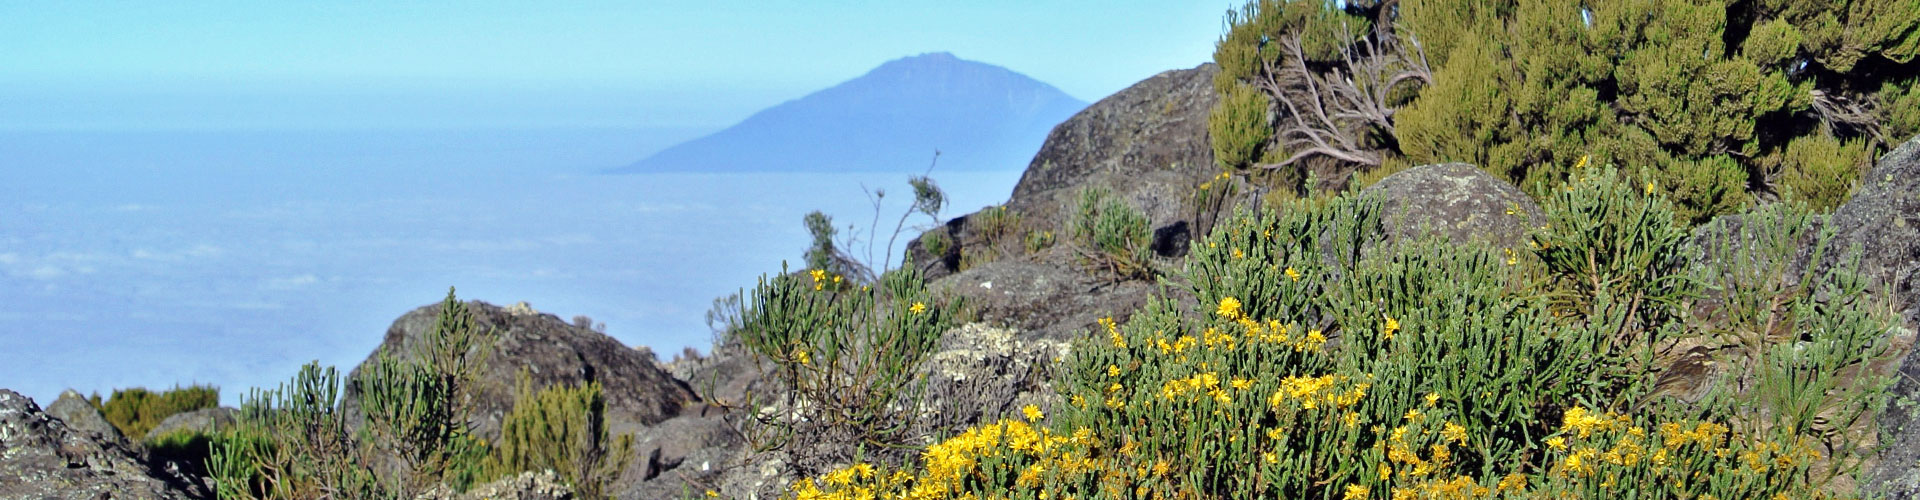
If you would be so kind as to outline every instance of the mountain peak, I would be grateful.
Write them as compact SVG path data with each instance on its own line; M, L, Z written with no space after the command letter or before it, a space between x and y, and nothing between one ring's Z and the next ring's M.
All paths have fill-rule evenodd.
M862 76L762 111L722 131L669 148L616 172L677 171L886 171L920 169L935 149L941 151L941 169L963 170L1022 168L1052 127L1087 105L1052 86L1000 66L962 59L949 52L931 52L887 61Z

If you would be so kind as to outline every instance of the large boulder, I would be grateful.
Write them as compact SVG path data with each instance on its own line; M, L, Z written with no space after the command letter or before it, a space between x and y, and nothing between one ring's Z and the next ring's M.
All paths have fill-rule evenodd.
M1830 251L1821 261L1811 262L1811 255L1802 255L1804 265L1831 266L1841 262L1848 250L1856 246L1861 250L1859 269L1898 310L1905 330L1920 330L1920 136L1887 153L1863 179L1851 199L1835 209L1826 224L1836 233ZM1869 472L1868 477L1891 498L1920 498L1920 418L1920 407L1900 403L1920 396L1920 350L1913 350L1901 362L1894 391L1895 404L1889 404L1880 419L1882 435L1889 439L1878 463Z
M478 328L494 332L494 342L475 348L485 350L486 362L480 369L475 389L474 422L478 436L490 441L498 439L503 417L514 407L516 375L525 370L537 388L560 384L575 385L597 380L602 385L606 401L606 417L612 434L636 432L680 414L682 407L697 401L697 396L683 383L673 378L647 352L633 349L600 332L564 321L555 315L541 313L524 304L502 307L478 301L466 302ZM380 347L408 357L434 326L442 306L436 304L415 309L394 321ZM343 395L342 408L357 421L359 390L350 383ZM623 481L642 475L644 464L636 460L623 475ZM352 371L355 376L374 362L377 350Z
M193 485L156 476L157 469L144 462L138 451L116 441L95 439L96 433L77 429L43 410L29 398L13 391L0 389L0 499L59 499L94 500L110 498L181 499L211 497L204 490L192 489Z
M1006 259L971 268L941 279L933 286L938 291L966 298L983 322L1019 330L1024 338L1066 340L1079 336L1097 324L1098 319L1111 317L1122 322L1147 301L1158 288L1154 284L1141 280L1117 281L1098 272L1088 272L1081 267L1072 251L1054 251L1034 259Z
M222 430L234 424L238 412L232 407L216 407L178 413L168 417L148 432L144 439L150 441L172 433L185 431L206 434Z
M1024 231L1052 231L1063 242L1067 236L1063 229L1081 188L1103 186L1147 215L1152 226L1168 234L1192 217L1189 199L1195 187L1217 173L1207 136L1207 117L1217 99L1211 81L1218 68L1210 63L1191 69L1162 72L1095 103L1054 128L1025 171L1004 208L1019 217L1021 226L991 242L982 232L984 219L979 212L958 217L929 232L943 232L955 243L946 255L930 255L918 239L909 243L907 255L921 265L932 279L958 271L966 261L979 262L998 256L1008 258L1020 256Z
M104 443L108 442L123 445L127 444L126 438L83 396L70 389L65 391L51 404L44 409L46 413L62 420L70 429L85 433L91 438Z
M1544 219L1541 209L1531 198L1511 184L1472 165L1456 163L1416 167L1393 174L1362 190L1362 194L1379 196L1382 201L1383 217L1388 239L1397 239L1433 235L1455 243L1479 242L1507 248L1515 248L1523 244L1530 225L1538 226Z

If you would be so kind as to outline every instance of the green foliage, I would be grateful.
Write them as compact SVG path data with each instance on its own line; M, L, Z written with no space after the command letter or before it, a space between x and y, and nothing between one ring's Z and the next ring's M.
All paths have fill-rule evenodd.
M1413 163L1472 162L1540 197L1573 180L1575 159L1592 153L1596 162L1636 166L1627 177L1665 189L1683 221L1694 224L1805 185L1824 194L1857 178L1831 161L1811 162L1808 150L1834 147L1806 142L1824 136L1869 159L1920 131L1920 61L1920 1L1754 1L1631 0L1615 2L1540 1L1302 2L1255 0L1227 16L1228 27L1214 55L1221 68L1214 85L1223 97L1210 122L1218 148L1222 130L1246 129L1232 88L1247 87L1278 103L1270 149L1286 149L1290 160L1312 158L1350 169L1373 169L1402 157ZM1806 175L1774 176L1789 163ZM1250 139L1231 134L1234 144L1256 144Z
M1273 135L1273 127L1269 119L1270 98L1247 85L1236 83L1226 88L1219 104L1210 111L1208 126L1209 137L1216 164L1227 169L1245 169L1251 167L1261 157L1263 149Z
M1052 246L1055 242L1055 237L1053 231L1045 230L1032 229L1028 230L1023 240L1026 251L1030 254L1038 253Z
M1152 235L1146 215L1102 187L1088 187L1081 190L1069 225L1072 239L1084 260L1093 267L1105 270L1120 278L1144 277L1152 274L1150 246Z
M1883 408L1892 379L1859 368L1890 355L1887 332L1895 325L1885 305L1867 293L1867 280L1858 273L1858 249L1832 249L1833 227L1816 228L1816 216L1805 204L1790 202L1759 206L1736 219L1719 220L1703 230L1701 260L1693 272L1712 289L1720 314L1694 321L1698 334L1727 346L1729 370L1724 381L1751 381L1751 397L1716 396L1693 411L1702 416L1746 423L1746 432L1772 434L1777 441L1816 443L1830 452L1831 462L1823 473L1809 478L1823 482L1855 472L1861 461L1875 452L1849 433ZM1804 244L1811 262L1824 262L1830 252L1847 251L1836 266L1795 268ZM1762 414L1770 418L1736 418Z
M627 433L611 438L605 416L605 397L598 381L576 386L551 386L536 390L529 374L524 369L518 376L515 405L502 422L501 435L485 465L491 477L500 477L524 471L555 470L581 498L594 499L610 498L610 488L633 458L633 436Z
M215 436L208 465L219 499L268 499L375 498L392 496L375 475L370 454L354 440L347 426L345 414L336 408L341 377L333 367L321 368L317 362L304 365L293 379L272 390L254 389L244 398L234 429Z
M787 448L799 458L798 467L815 467L844 462L853 457L833 455L847 450L788 445L798 435L809 441L854 444L859 450L896 449L916 444L910 428L925 383L914 375L914 368L932 351L941 334L960 323L961 300L935 298L926 288L925 278L911 265L882 276L876 284L857 288L834 286L840 279L819 271L761 279L742 308L738 340L760 360L771 363L773 377L783 388L773 406L754 414L765 418L756 421L755 438L761 448Z
M1626 183L1612 167L1586 170L1570 184L1552 194L1543 205L1546 224L1534 232L1531 243L1545 266L1559 310L1612 330L1614 339L1605 353L1618 356L1631 347L1652 345L1654 335L1681 313L1686 301L1696 293L1696 284L1682 271L1686 265L1682 246L1688 233L1671 206L1651 183L1640 189Z
M977 215L979 227L978 234L991 246L1007 237L1018 233L1022 227L1022 218L1019 213L1008 208L1004 205L995 205L982 209Z
M923 249L936 260L944 259L953 249L954 240L942 228L924 232L919 239Z
M1198 303L1159 296L1123 325L1108 319L1076 344L1054 384L1064 404L973 429L927 448L919 465L896 471L860 462L793 485L791 495L800 498L1203 498L1827 498L1852 496L1844 481L1872 451L1860 445L1866 419L1883 403L1888 380L1865 370L1884 357L1891 313L1865 295L1853 263L1787 276L1812 220L1801 205L1769 204L1732 229L1709 228L1700 261L1681 256L1680 229L1667 202L1626 184L1610 169L1582 174L1547 207L1553 227L1539 231L1537 258L1430 240L1389 242L1378 239L1378 202L1349 195L1227 217L1195 247L1184 277ZM1740 357L1704 350L1732 367L1714 391L1696 403L1673 394L1633 389L1668 375L1644 353L1672 347L1680 334L1692 345L1712 345L1711 338L1743 338ZM1698 317L1683 299L1697 283L1708 284L1723 302L1704 304ZM1621 337L1621 325L1662 329L1663 336ZM1750 334L1778 330L1786 337Z
M844 275L846 270L840 268L840 251L837 247L834 240L837 230L834 226L831 217L816 209L804 216L803 222L810 235L811 243L804 256L808 269L830 270Z
M92 394L87 401L97 410L123 435L135 440L144 439L148 432L167 418L175 414L208 408L218 407L218 387L197 384L187 387L178 387L156 394L144 388L117 389L103 402L99 394Z
M494 336L491 331L480 331L470 313L451 288L443 301L434 326L406 358L382 348L369 368L350 382L360 395L359 408L367 420L368 441L400 458L408 469L399 489L414 495L451 478L454 488L463 489L469 485L473 449L482 446L471 433L472 395L479 368L485 363Z
M1864 138L1855 138L1844 142L1825 135L1810 135L1794 139L1779 158L1781 164L1775 167L1779 181L1792 196L1807 203L1815 210L1829 210L1846 201L1857 181L1870 164L1871 158L1865 155L1872 145Z

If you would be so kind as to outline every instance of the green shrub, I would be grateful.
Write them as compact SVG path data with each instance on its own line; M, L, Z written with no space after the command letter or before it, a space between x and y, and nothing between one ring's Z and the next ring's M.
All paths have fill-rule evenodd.
M1682 270L1686 267L1683 246L1687 231L1671 206L1651 182L1640 188L1629 184L1612 167L1586 170L1576 179L1544 201L1545 225L1533 232L1531 243L1545 267L1564 312L1616 328L1621 347L1635 343L1634 339L1673 320L1697 287Z
M1022 226L1022 218L1019 213L1008 208L1004 205L996 205L984 208L977 214L980 235L990 247L1007 237L1018 233Z
M172 415L202 409L217 407L219 399L217 387L196 384L188 387L178 387L156 394L144 388L117 389L103 402L99 394L95 393L88 398L89 403L97 410L123 435L134 440L142 440L150 430Z
M941 334L959 323L962 305L958 299L936 299L926 288L925 280L912 265L883 275L876 284L856 288L831 286L836 280L819 271L761 279L746 301L737 338L757 359L773 364L770 374L781 388L771 406L757 411L753 438L761 449L786 448L797 457L797 465L803 469L852 460L845 452L864 453L896 450L913 445L918 438L910 429L925 383L914 374L915 367L932 351ZM797 436L812 442L843 443L840 447L786 446Z
M605 417L606 400L599 382L592 382L577 386L551 386L536 390L529 374L524 370L517 376L516 403L502 422L501 435L486 463L490 477L501 477L525 471L555 470L581 498L594 499L609 498L612 493L609 489L633 458L633 437L630 433L611 437Z
M1498 254L1490 248L1430 241L1379 242L1377 201L1351 196L1297 203L1284 212L1235 213L1195 246L1184 279L1198 303L1156 297L1123 325L1108 319L1076 344L1054 384L1064 404L972 429L927 448L918 463L900 470L861 462L793 483L791 497L841 499L906 495L917 498L1590 498L1821 498L1850 495L1839 483L1867 456L1856 427L1885 397L1884 377L1849 377L1883 354L1890 314L1861 293L1862 281L1845 266L1785 279L1754 279L1787 269L1809 219L1791 212L1756 212L1734 237L1761 244L1708 245L1721 258L1704 267L1670 266L1678 249L1666 233L1676 225L1662 200L1620 188L1616 173L1602 172L1570 188L1594 201L1558 200L1539 261ZM1619 344L1618 326L1666 314L1665 336L1706 334L1714 322L1667 310L1666 298L1617 301L1614 296L1664 297L1694 282L1708 283L1729 296L1727 329L1785 314L1794 338L1756 340L1761 358L1740 361L1727 379L1755 384L1740 398L1718 390L1697 405L1666 397L1644 406L1646 391L1622 390L1658 379L1662 369L1643 357L1606 355ZM1588 259L1583 265L1551 252L1556 244ZM1650 269L1689 275L1670 281ZM1632 342L1655 345L1649 334Z
M1538 198L1574 180L1573 160L1592 153L1598 162L1638 166L1628 177L1666 189L1681 219L1693 225L1782 193L1770 170L1789 161L1825 169L1820 175L1844 173L1830 162L1809 163L1797 141L1822 136L1857 146L1864 157L1875 157L1920 131L1920 86L1913 63L1920 54L1920 8L1909 1L1855 3L1652 0L1617 2L1488 2L1473 0L1319 2L1252 0L1229 14L1215 53L1217 102L1209 120L1215 155L1225 168L1247 168L1258 145L1287 151L1274 165L1318 162L1313 168L1337 175L1402 160L1415 164L1467 161L1504 177ZM1806 179L1829 187L1849 185L1858 173ZM1260 140L1260 124L1272 124L1271 137Z
M1152 236L1148 218L1137 209L1111 194L1109 190L1099 187L1088 187L1081 190L1070 224L1071 235L1082 257L1090 266L1107 271L1121 278L1145 277L1152 274L1150 245Z
M219 499L278 499L371 498L394 496L376 476L371 455L355 440L348 429L345 416L337 407L340 377L333 367L321 368L317 362L304 365L293 379L272 390L253 389L244 398L234 428L214 437L208 464Z
M434 326L405 358L382 347L366 370L350 382L359 394L359 408L367 420L365 442L400 458L406 469L399 490L416 495L434 485L449 482L457 489L465 489L472 479L476 449L482 446L474 436L471 421L474 385L494 338L493 331L481 331L474 323L474 317L451 289L443 301Z
M1026 251L1030 254L1038 253L1051 247L1055 242L1055 236L1051 230L1028 230L1023 240Z
M919 239L922 246L935 261L942 260L954 250L953 246L954 242L944 229L937 228L923 233Z
M1778 183L1786 188L1781 190L1806 203L1814 210L1826 210L1836 207L1847 200L1858 180L1871 164L1871 158L1866 155L1872 145L1864 139L1858 138L1844 142L1825 135L1814 135L1797 138L1789 143L1777 169Z

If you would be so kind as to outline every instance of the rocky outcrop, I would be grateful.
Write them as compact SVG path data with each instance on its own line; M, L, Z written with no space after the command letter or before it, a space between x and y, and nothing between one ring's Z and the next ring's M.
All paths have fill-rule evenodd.
M494 342L475 349L486 349L486 364L479 370L473 419L478 436L490 440L497 439L502 420L515 402L514 385L518 373L525 369L537 388L559 384L575 385L591 381L601 382L606 399L606 416L612 434L635 432L679 415L682 408L698 399L685 384L673 378L649 356L599 332L571 324L554 315L535 312L530 307L504 308L476 300L466 303L477 327L494 331ZM395 320L380 347L409 355L434 325L441 306L437 304L416 309ZM350 415L357 414L359 392L349 384L341 405ZM622 482L641 476L645 465L637 461L622 475ZM372 355L353 370L356 374L374 361Z
M187 490L189 485L175 483L155 476L154 470L142 460L138 452L119 442L96 440L93 432L83 431L44 411L30 399L13 391L0 389L0 499L59 499L92 500L115 498L165 499L207 498L206 493Z
M152 440L175 432L188 431L199 433L212 433L226 428L235 422L237 410L227 407L216 407L184 412L169 416L147 433L144 440Z
M1805 265L1832 266L1844 261L1842 255L1855 246L1860 249L1860 270L1898 310L1905 330L1920 330L1920 136L1885 154L1864 178L1851 199L1835 209L1826 224L1836 235L1826 258ZM1901 361L1892 403L1880 417L1881 435L1890 439L1879 461L1867 475L1891 498L1920 498L1920 417L1920 407L1900 402L1920 399L1920 350L1913 351ZM1811 259L1810 255L1802 255L1802 263Z
M70 389L65 391L51 404L44 409L46 413L65 422L70 429L85 433L94 440L105 443L113 443L124 446L128 444L126 438L94 407L79 393Z
M1189 198L1195 187L1216 172L1207 135L1207 116L1217 99L1211 81L1217 69L1211 62L1192 69L1162 72L1097 102L1054 128L1023 174L1005 208L1021 217L1022 230L1052 231L1062 240L1069 207L1082 187L1103 186L1146 214L1154 228L1168 228L1190 217ZM917 239L909 243L907 252L914 262L939 264L924 267L932 279L960 270L960 254L1013 253L1022 249L1021 234L1000 235L1002 241L990 242L981 234L982 218L976 213L958 217L932 231L945 231L955 244L947 256L930 256Z
M1051 381L1060 361L1067 356L1071 348L1068 342L1042 338L1026 339L1015 330L994 327L981 323L969 323L944 334L937 349L919 367L920 378L928 382L926 400L937 404L923 423L939 435L956 435L967 427L1019 414L1020 409L1030 404L1049 411L1054 405L1058 395L1051 389Z
M1023 338L1067 340L1084 333L1101 318L1112 317L1123 322L1149 298L1158 287L1146 281L1119 281L1082 270L1071 251L1055 251L1034 259L1008 259L974 267L942 279L934 286L936 290L965 297L983 322L1021 330Z
M555 472L547 470L539 472L524 472L516 476L504 478L491 483L476 486L463 493L454 493L443 487L436 488L418 497L417 500L571 500L577 497Z
M1454 243L1481 242L1507 248L1523 247L1530 220L1535 227L1545 220L1541 208L1531 198L1509 183L1473 165L1451 163L1421 166L1393 174L1362 190L1363 195L1378 196L1382 203L1384 224L1390 239L1395 239L1432 235Z

